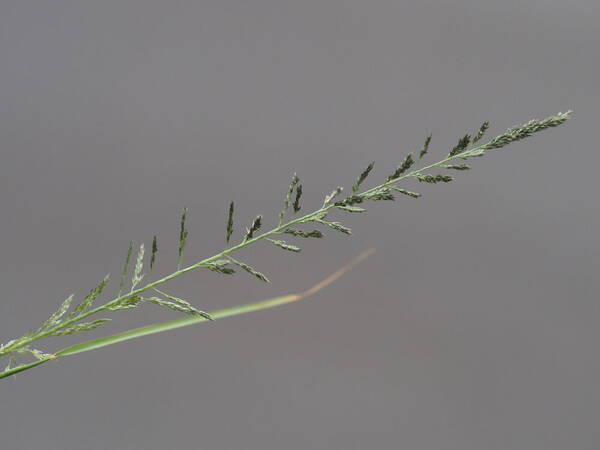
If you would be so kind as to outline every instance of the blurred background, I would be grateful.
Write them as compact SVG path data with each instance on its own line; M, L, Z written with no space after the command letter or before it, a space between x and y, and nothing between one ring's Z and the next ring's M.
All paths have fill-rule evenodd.
M599 269L600 265L598 171L600 4L595 0L320 1L258 0L148 0L66 1L3 0L0 5L0 284L0 341L6 341L40 324L68 294L84 295L108 272L117 280L129 240L149 245L154 234L159 236L158 273L169 274L176 264L180 208L189 207L188 263L222 250L228 201L235 200L237 239L256 214L263 214L266 228L274 225L291 175L297 171L304 185L304 210L314 210L337 184L349 187L369 162L377 162L370 182L383 180L409 152L419 150L426 135L433 134L428 161L438 160L464 134L489 119L491 137L514 125L574 108L574 118L566 124L473 161L474 168L447 186L405 184L424 196L370 204L368 214L337 217L354 230L352 238L330 231L324 241L302 240L303 253L295 255L263 243L244 250L237 257L269 275L273 284L262 284L243 273L230 278L208 271L193 272L168 285L171 292L209 310L303 290L372 246L378 252L346 277L302 303L157 335L62 360L1 381L0 448L10 450L314 449L527 450L599 449L600 441ZM114 314L113 322L89 338L179 316L150 305ZM41 348L53 351L81 338L47 340Z

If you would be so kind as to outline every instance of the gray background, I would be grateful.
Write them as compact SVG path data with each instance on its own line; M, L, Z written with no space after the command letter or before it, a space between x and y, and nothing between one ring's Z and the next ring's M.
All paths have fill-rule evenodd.
M598 172L600 5L597 0L325 1L239 0L167 1L57 1L3 0L0 4L1 267L0 340L5 341L40 323L69 293L85 294L108 271L117 278L128 241L160 237L159 271L166 274L175 266L179 208L190 207L189 262L222 249L227 202L237 201L238 231L260 212L272 226L291 174L297 170L305 184L305 209L315 208L338 183L348 187L368 162L377 161L373 181L383 179L408 152L419 148L425 135L433 132L430 160L440 157L463 134L490 119L493 136L513 125L573 108L576 116L566 125L478 160L450 186L418 186L425 197L369 206L369 214L345 218L356 234L350 238L330 232L323 242L302 242L305 251L295 256L263 243L238 254L274 280L266 286L241 273L230 279L207 271L187 275L171 285L173 292L208 310L305 289L370 246L379 251L350 275L300 304L149 337L49 364L1 382L0 447L4 450L61 449L272 449L551 450L600 448L599 277L600 262ZM177 316L150 306L114 314L115 321L95 336ZM77 340L48 340L42 348L52 350Z

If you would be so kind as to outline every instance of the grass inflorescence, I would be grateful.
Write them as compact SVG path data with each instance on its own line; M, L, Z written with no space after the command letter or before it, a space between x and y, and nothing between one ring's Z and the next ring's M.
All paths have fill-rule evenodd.
M428 135L416 159L409 153L383 182L361 191L363 185L374 170L375 165L372 161L359 175L346 197L341 197L345 189L338 187L325 196L322 206L301 216L302 185L298 176L294 174L284 197L283 205L275 227L258 234L263 227L263 215L256 216L237 244L231 244L234 233L234 202L230 203L225 224L226 248L219 253L184 267L185 252L188 241L187 217L188 209L184 208L180 216L178 258L175 270L170 274L143 284L147 257L144 244L140 244L131 273L131 280L127 283L134 247L133 241L128 246L116 297L99 304L99 300L109 282L108 275L74 306L74 294L67 297L56 311L38 327L17 338L0 345L0 357L7 357L7 365L0 378L32 368L51 360L112 344L117 342L195 323L268 308L300 299L313 293L337 277L337 273L307 291L209 313L195 307L190 302L158 289L163 284L188 272L202 268L232 276L237 268L264 282L269 282L267 276L250 265L233 257L234 252L264 240L288 252L297 253L302 250L297 244L284 241L281 237L308 239L325 237L324 228L348 235L353 234L346 225L329 217L336 211L343 213L365 213L367 202L396 201L396 194L417 199L422 195L398 186L399 182L410 179L425 183L435 184L451 182L455 177L442 171L446 170L457 174L471 169L464 161L484 156L488 151L501 148L545 129L558 126L570 118L571 110L542 120L532 120L522 125L513 127L484 144L477 145L489 128L489 122L484 122L473 136L467 134L460 138L442 160L414 169L415 164L428 155L432 136ZM73 335L98 328L111 319L103 317L87 321L90 316L126 309L133 309L147 303L185 314L187 318L156 324L85 342L51 353L34 348L30 344L51 336ZM157 237L153 236L147 274L152 274L158 256ZM17 357L28 356L34 361L17 364ZM310 229L301 229L308 224Z

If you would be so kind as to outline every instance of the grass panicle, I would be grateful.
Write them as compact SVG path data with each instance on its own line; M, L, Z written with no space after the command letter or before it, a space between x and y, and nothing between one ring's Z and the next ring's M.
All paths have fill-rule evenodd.
M0 345L0 357L6 356L8 363L0 378L4 378L40 365L51 360L95 349L126 340L213 319L256 311L291 302L312 294L336 278L347 269L333 275L304 293L288 295L218 311L208 314L188 301L166 293L158 288L165 283L194 270L204 269L232 276L236 271L232 266L239 268L263 282L270 282L265 275L253 267L235 258L231 254L263 240L290 252L301 252L300 247L274 237L286 234L293 238L323 238L322 227L348 235L353 231L328 215L335 213L364 213L366 209L357 205L370 201L390 201L395 199L394 194L401 194L405 197L418 198L422 195L397 185L402 181L411 180L430 184L447 183L454 177L430 172L435 169L447 169L459 172L467 171L471 167L458 162L485 155L488 150L501 148L563 123L571 116L571 110L540 120L536 119L509 129L485 143L478 144L490 126L485 121L471 139L469 134L464 135L445 157L434 163L417 168L415 159L410 153L384 181L365 189L364 184L373 171L374 163L368 164L353 184L349 195L340 199L344 188L338 187L325 197L322 207L300 216L302 189L298 176L294 174L285 196L283 207L278 216L278 225L259 234L263 224L263 216L257 215L239 243L232 243L234 203L230 202L226 228L226 248L212 256L183 268L184 255L188 238L186 221L188 211L185 207L181 212L177 270L144 284L144 243L140 245L132 272L130 290L123 294L133 251L133 241L129 244L116 296L104 303L97 301L106 290L108 275L98 284L72 309L74 295L66 298L55 312L38 327ZM75 335L96 329L107 322L110 318L86 319L91 316L137 307L144 303L151 303L184 314L183 318L126 331L110 336L84 341L53 353L33 348L30 344L51 336ZM149 265L150 273L155 266L158 240L154 237ZM428 152L431 139L428 135L419 154L419 162ZM304 223L318 228L306 231L297 228ZM18 363L20 357L34 359L34 361ZM293 212L292 218L285 218L291 207Z

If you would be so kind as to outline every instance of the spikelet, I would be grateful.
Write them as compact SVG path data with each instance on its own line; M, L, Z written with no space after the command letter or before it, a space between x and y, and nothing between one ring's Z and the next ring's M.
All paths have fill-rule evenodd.
M122 292L125 285L125 281L127 277L129 265L132 253L133 247L133 241L130 241L123 267L122 272L120 283L119 285L118 296L120 296Z
M432 136L431 134L426 137L424 142L423 147L419 154L419 159L422 159L428 152L430 143Z
M289 187L285 197L284 204L280 213L279 214L279 224L280 226L283 222L285 215L290 207L292 195L295 189L299 182L299 178L295 172L292 177L292 180Z
M343 189L344 188L339 186L334 190L330 193L331 194L326 195L323 203L323 207L327 206L335 197L342 193Z
M261 222L262 220L262 216L258 215L254 220L250 228L246 228L246 234L244 238L244 242L254 237L254 233L259 230L262 224Z
M364 199L375 201L387 200L391 201L395 200L395 198L388 187L383 187L363 195Z
M233 227L234 221L233 223L234 207L234 202L232 201L229 206L226 234L226 243L229 244L231 236L233 233Z
M274 244L275 245L283 249L294 252L300 252L301 250L299 247L289 244L284 241L267 238L267 240Z
M331 228L332 229L348 235L352 235L351 229L344 226L341 223L322 220L317 220L317 222L321 223Z
M361 184L364 182L372 170L374 166L374 162L371 162L359 176L352 188L352 193L357 193Z
M365 209L360 207L348 206L340 205L336 205L336 208L347 212L358 213L364 212L367 210Z
M169 301L161 299L157 297L145 298L144 300L185 314L202 316L209 320L213 320L212 316L208 313L204 311L195 308L189 301L168 294L155 288L154 290L165 297L169 299Z
M228 260L229 258L233 263L237 265L244 270L249 273L256 277L258 279L264 282L270 283L269 279L263 274L252 267L242 262L235 259L230 256L228 256Z
M324 237L324 234L319 230L304 231L288 228L282 233L289 234L299 237L308 238L312 237L313 238L320 238Z
M471 169L471 167L465 164L461 164L459 165L444 165L443 167L447 169L462 171L469 170Z
M431 183L433 184L441 182L447 183L453 180L453 177L446 175L436 174L438 175L432 175L429 174L425 175L417 175L416 177L420 182Z
M300 183L296 188L296 194L293 206L294 213L295 213L299 212L301 208L300 204L300 200L302 195L302 186Z
M397 192L401 193L405 195L413 198L417 198L421 197L421 194L419 193L414 192L399 188L396 186L390 186L390 189L392 189Z
M141 296L137 295L129 295L124 297L117 303L109 305L106 309L113 310L118 310L134 308L138 306L142 300L143 300Z
M88 294L73 310L68 317L70 319L77 316L82 313L88 310L96 299L101 294L109 279L108 274L96 287L91 290Z
M364 200L364 196L358 195L352 195L341 201L336 202L334 205L337 206L351 206L353 205L362 203Z
M483 122L478 131L473 138L472 141L473 144L477 143L484 135L487 130L489 127L489 122L485 121L486 122Z
M228 260L221 259L223 260L217 260L206 264L206 267L210 270L220 273L230 275L235 273L235 270L226 266L231 262Z
M153 239L152 243L151 256L150 263L149 267L151 272L153 269L155 264L157 253L158 248L157 247L157 236L154 236Z
M456 156L456 155L465 151L470 143L471 137L469 134L465 134L461 139L460 138L456 146L450 151L448 155L449 157Z
M16 353L25 354L29 354L36 358L36 359L41 360L51 358L54 356L51 354L45 353L37 349L29 347L30 346L24 346L17 350L16 349ZM14 360L13 358L13 362L14 364Z
M188 230L186 226L186 221L188 209L187 208L183 208L180 221L179 247L178 250L178 259L177 270L179 270L183 263L184 256L187 240L188 234Z
M131 291L133 291L142 280L144 277L143 270L145 249L144 244L141 244L138 253L131 282Z
M43 332L51 329L57 326L61 323L61 319L68 310L74 298L74 295L71 295L65 299L57 311L55 312L39 327L38 332Z
M109 321L112 319L105 318L101 319L98 319L90 322L82 323L77 324L52 333L51 336L56 336L69 335L85 331L89 331L94 329L98 327L104 323Z
M405 158L401 165L397 167L397 169L390 176L389 175L387 180L388 182L397 178L404 173L413 166L415 162L412 156L412 154L408 154Z

